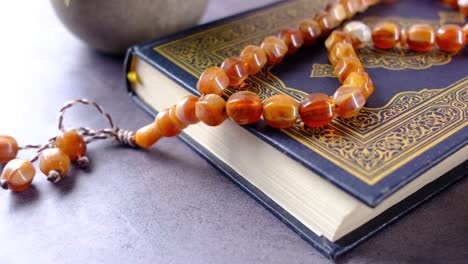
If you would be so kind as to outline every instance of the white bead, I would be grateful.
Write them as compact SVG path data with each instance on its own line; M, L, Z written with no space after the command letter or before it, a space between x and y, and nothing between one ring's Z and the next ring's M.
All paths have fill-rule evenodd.
M355 37L361 41L361 43L371 42L371 29L365 24L361 22L357 21L351 21L344 26L343 31Z

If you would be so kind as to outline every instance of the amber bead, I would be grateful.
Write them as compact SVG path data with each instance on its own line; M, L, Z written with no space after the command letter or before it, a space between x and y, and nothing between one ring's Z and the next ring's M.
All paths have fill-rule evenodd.
M359 59L358 59L354 57L345 57L338 61L334 68L334 73L338 78L341 83L343 83L350 73L355 72L364 72L364 69Z
M268 63L271 65L275 65L281 62L287 53L288 52L288 48L284 41L277 37L273 36L270 36L265 38L261 45L261 47L264 51L267 56Z
M334 28L339 25L340 22L335 19L329 12L323 11L316 15L315 19L319 26L321 30L321 36L323 37L329 34L333 28Z
M355 38L356 39L361 43L366 43L371 41L371 33L372 35L371 29L367 25L362 22L358 21L351 21L344 26L343 31L351 36L351 39Z
M197 89L200 94L215 94L222 95L224 91L229 85L229 77L221 68L217 67L209 67L203 72L198 81L197 85Z
M17 141L12 137L5 135L0 135L0 164L5 164L12 160L16 158L19 149L18 146Z
M422 52L426 52L432 50L435 42L435 34L433 29L430 25L426 24L416 24L407 29L407 44L410 49L415 51Z
M226 103L226 110L228 117L238 124L244 125L253 123L257 122L260 118L262 114L262 102L256 93L249 91L241 91L237 92L230 96Z
M6 182L9 189L16 192L21 192L28 188L31 184L36 172L33 164L29 161L18 159L13 159L5 165L1 176L2 186Z
M248 46L244 48L240 55L240 57L243 61L247 63L248 67L248 73L252 75L256 74L257 73L265 66L267 62L267 58L265 53L262 48L252 45L248 45Z
M348 75L348 76L343 83L343 85L349 85L353 86L360 87L364 96L366 99L373 93L374 89L374 85L371 79L368 74L369 73L363 72L353 72Z
M468 23L464 25L462 29L463 31L464 37L464 41L465 45L468 45Z
M372 32L372 39L375 47L381 49L392 49L397 43L399 39L399 32L400 32L398 27L396 24L387 22L377 24L373 29Z
M136 132L135 137L135 142L139 147L143 148L147 148L151 146L157 142L162 136L157 127L155 123L153 122L141 128Z
M249 71L248 63L239 58L235 57L227 57L223 62L220 69L224 70L229 78L229 85L235 87L241 86L244 82L244 80L248 77Z
M336 43L346 43L353 44L350 35L342 31L338 30L334 30L325 41L325 47L330 51Z
M304 42L304 38L299 30L295 28L288 28L282 30L279 35L279 38L284 41L284 42L288 48L288 54L292 54L298 51L302 46Z
M188 125L179 119L176 114L176 105L175 105L171 107L169 111L169 116L174 125L178 127L181 130L185 129Z
M436 42L439 48L440 49L447 52L457 52L463 48L464 44L464 36L461 27L452 24L448 24L441 27L437 30L436 35Z
M359 113L359 112L364 105L366 101L363 93L361 88L359 87L347 85L344 85L337 89L332 98L335 103L335 111L338 116L344 118L349 118L354 116Z
M42 173L48 176L51 171L55 171L59 173L62 178L67 175L70 165L70 159L61 149L57 148L53 148L44 150L39 161L39 167Z
M335 105L333 101L328 95L321 93L313 93L305 97L301 102L299 108L299 114L302 121L306 126L314 128L317 127L323 127L331 122L335 114Z
M60 149L67 154L70 160L74 161L86 155L86 143L81 135L74 130L68 130L60 134L56 139L56 147Z
M337 26L342 22L347 19L347 15L345 7L341 4L339 3L332 5L329 11L330 14L334 20L338 22Z
M346 57L353 57L358 59L358 57L352 45L348 43L337 43L337 44L333 46L329 53L329 59L332 65L334 66L341 60Z
M458 0L457 5L458 3L458 8L460 13L464 15L466 17L468 17L468 0Z
M263 103L263 116L264 120L269 126L282 129L292 127L296 122L298 118L298 110L299 106L298 102L291 97L287 95L276 95L266 99Z
M340 3L342 4L344 8L348 19L352 18L358 11L360 9L359 2L358 0L341 0Z
M406 29L402 28L399 32L399 43L400 47L406 47L407 45L407 33Z
M304 20L302 20L299 25L299 30L301 33L304 39L304 45L311 45L315 44L318 39L319 39L321 35L321 31L320 27L316 21L308 19Z
M226 110L226 103L224 99L217 95L212 94L206 95L201 97L196 104L196 114L197 118L207 125L212 126L217 126L221 124L225 121L227 117Z
M199 119L196 117L195 112L195 105L198 100L198 97L193 95L189 95L184 97L177 103L176 107L176 111L175 113L178 119L187 125L195 124L199 122Z
M156 117L154 122L157 128L157 129L163 137L172 137L176 136L180 134L182 130L182 129L177 122L176 124L171 117L171 108L167 108L159 112ZM211 94L209 95L213 95L215 94Z

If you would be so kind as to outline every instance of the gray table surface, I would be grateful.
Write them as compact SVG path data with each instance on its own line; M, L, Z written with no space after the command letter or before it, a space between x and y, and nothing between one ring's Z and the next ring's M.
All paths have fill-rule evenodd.
M174 138L161 140L157 146L147 151L140 151L117 147L111 141L90 145L89 154L93 167L90 173L73 170L70 176L57 185L50 184L39 173L32 188L23 193L0 192L0 263L280 263L330 263L323 256L180 141ZM55 17L47 1L9 1L2 4L0 17L2 62L0 67L2 76L0 100L0 134L12 134L22 143L40 143L57 133L55 124L57 111L65 101L78 98L89 98L97 101L114 116L119 126L131 129L136 129L152 120L127 96L122 79L122 59L103 56L89 49L66 31ZM468 263L468 180L465 179L367 241L337 262L344 263ZM230 1L211 1L203 21L208 21L264 4L270 1ZM67 115L67 123L100 126L102 119L90 115L91 111L83 108Z

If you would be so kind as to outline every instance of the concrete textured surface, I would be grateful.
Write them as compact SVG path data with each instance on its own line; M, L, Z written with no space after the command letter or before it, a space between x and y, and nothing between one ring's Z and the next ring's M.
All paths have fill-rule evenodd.
M42 175L38 174L33 187L23 193L0 192L0 263L331 263L318 252L180 141L173 138L161 140L157 146L147 151L140 151L117 147L110 141L94 144L88 148L93 169L88 173L72 170L69 176L57 185L49 184ZM0 133L14 135L20 143L42 143L56 133L56 114L64 101L80 98L89 98L98 102L113 115L119 126L131 129L136 129L152 120L127 95L122 77L122 58L103 56L89 49L65 30L54 15L50 5L44 1L11 1L3 4L0 19L2 38L0 45L2 52L0 95ZM466 263L468 256L468 179L460 182L370 239L339 260L338 263ZM264 4L271 1L216 1L212 0L202 21L208 21ZM83 107L66 115L66 125L102 126L103 120Z

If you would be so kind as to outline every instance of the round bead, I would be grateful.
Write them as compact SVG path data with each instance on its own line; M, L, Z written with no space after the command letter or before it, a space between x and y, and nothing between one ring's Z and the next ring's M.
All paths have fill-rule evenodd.
M7 183L9 188L13 191L18 192L23 191L28 188L31 184L36 172L33 164L29 161L18 159L13 159L5 165L1 176L1 180Z
M226 104L225 100L221 97L217 95L210 94L201 97L196 104L195 109L197 118L207 125L210 126L217 126L221 124L225 121L227 117L226 110Z
M339 25L340 22L335 19L329 12L323 11L316 15L315 19L317 22L321 30L321 36L325 36L329 34L333 28L334 28Z
M435 42L435 34L433 29L430 25L426 24L415 24L410 27L407 31L407 41L408 47L412 50L420 52L426 52L432 50Z
M358 59L358 57L352 45L348 43L337 43L337 44L333 46L329 53L329 59L332 65L334 66L341 60L346 57L353 57Z
M301 33L298 29L292 28L288 28L282 30L279 35L279 38L284 41L288 48L288 54L292 54L298 51L302 46L304 42L304 39Z
M263 103L263 116L264 120L269 126L282 129L292 127L296 122L298 118L298 109L299 105L298 102L291 97L287 95L276 95L266 99Z
M67 175L70 165L70 159L61 149L57 148L53 148L51 149L47 149L42 152L41 157L39 161L39 167L42 173L48 176L51 171L55 171L59 173L63 177Z
M237 92L230 96L226 104L226 111L228 116L235 122L242 125L251 124L257 122L260 118L262 114L262 102L256 93L249 91L241 91Z
M61 134L57 137L55 142L57 148L61 149L70 159L70 160L74 161L86 155L86 143L81 135L74 130L67 130Z
M333 96L333 100L335 103L335 111L338 116L342 118L349 118L354 116L359 113L359 112L364 105L366 101L364 96L360 87L358 87L347 85L343 85L335 92Z
M236 57L229 57L227 58L226 58L221 66L221 69L224 70L229 78L229 85L235 87L241 86L244 82L244 81L248 76L249 72L249 68L247 63L241 59ZM218 94L216 95L220 95L222 94Z
M449 24L441 27L437 30L436 37L436 42L439 48L440 49L447 52L457 52L463 48L464 44L464 37L462 29L458 25Z
M178 119L187 125L195 124L199 122L199 120L196 116L195 113L195 105L199 98L196 96L192 95L188 95L184 97L177 103L176 107L176 111L175 113Z
M367 25L362 22L358 21L353 21L346 24L343 29L344 32L358 39L361 43L365 43L370 42L372 38L372 34L371 30Z
M353 17L359 10L360 8L358 0L341 0L340 2L343 6L346 12L347 18L349 19Z
M313 20L307 19L306 20L302 20L299 25L299 30L301 33L304 39L304 45L313 45L320 38L321 34L321 30L317 22Z
M215 94L222 95L224 91L229 85L229 77L221 68L217 67L209 67L201 75L197 84L197 89L200 94Z
M281 62L287 53L288 52L288 48L284 41L274 36L270 36L265 38L261 45L261 47L264 51L267 56L268 63L271 65L275 65Z
M157 129L160 133L161 136L166 137L174 137L180 134L182 130L182 129L177 122L176 124L171 117L171 110L172 109L168 108L159 112L156 117L154 122ZM213 95L215 94L211 94L209 95Z
M364 96L366 99L373 93L374 89L374 85L367 72L353 72L348 75L348 76L343 83L343 85L348 85L353 86L360 87Z
M305 97L301 102L299 108L299 114L302 121L306 126L314 128L317 127L323 127L331 122L335 114L335 106L334 101L330 99L328 95L321 93L313 93Z
M340 23L347 19L347 14L345 9L343 5L339 3L332 6L329 11L330 15L332 16L334 20L338 21L338 23Z
M175 105L171 107L169 111L169 116L173 124L181 130L185 129L188 125L179 119L176 114L176 105Z
M329 36L326 40L325 43L326 48L330 51L336 43L347 43L351 44L353 43L350 36L342 31L338 30L334 30Z
M256 74L257 73L265 66L267 62L267 58L265 53L262 48L252 45L248 45L248 46L244 48L240 55L240 58L247 63L248 67L248 73L252 75Z
M135 141L138 146L142 148L147 148L155 144L162 136L157 127L155 123L153 122L141 128L136 132L135 137Z
M391 49L397 44L399 37L399 29L397 25L393 23L384 22L378 24L373 28L372 33L372 39L375 47L381 49Z
M458 8L460 13L464 15L466 17L468 17L468 0L458 0L457 5L458 3Z
M338 78L341 83L343 83L350 73L355 72L363 72L365 71L359 59L358 59L354 57L344 57L346 58L342 58L335 66L334 69L334 73Z
M17 141L12 137L5 135L0 135L0 164L5 164L12 160L16 158L19 149L18 146Z

